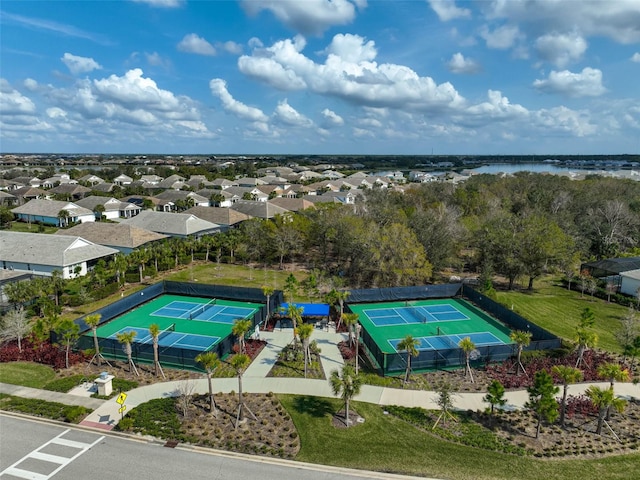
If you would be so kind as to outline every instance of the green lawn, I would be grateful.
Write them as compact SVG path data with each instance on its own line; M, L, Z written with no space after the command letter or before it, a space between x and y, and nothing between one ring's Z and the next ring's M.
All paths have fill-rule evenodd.
M627 308L614 303L608 303L604 300L593 298L586 293L582 299L580 292L570 291L563 287L558 286L552 278L545 278L536 281L535 288L532 292L524 291L497 291L497 298L499 302L540 326L565 339L572 340L581 314L585 307L589 307L594 311L596 322L594 328L599 338L598 347L613 352L621 353L621 349L614 337L616 331L620 325L620 318L627 313Z
M25 222L17 221L13 221L9 230L15 232L40 233L45 233L50 234L54 233L59 230L59 227L47 225L41 227L36 224L30 224Z
M380 406L354 402L352 406L365 419L365 423L348 429L337 429L331 425L331 414L342 406L340 400L313 397L282 395L278 396L293 419L301 438L301 449L296 459L307 462L387 472L461 480L504 480L516 478L520 480L565 480L571 478L596 478L606 480L637 478L640 454L627 455L594 460L572 460L550 461L499 453L450 443L430 435L391 415L384 415Z
M55 378L55 372L51 367L41 364L26 362L10 362L6 363L0 363L0 382L5 383L35 388L42 388L49 382Z

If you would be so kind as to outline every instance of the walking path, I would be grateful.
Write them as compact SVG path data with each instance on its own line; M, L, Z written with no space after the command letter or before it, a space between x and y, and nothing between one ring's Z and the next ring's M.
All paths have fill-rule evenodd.
M243 391L250 393L274 393L333 397L328 380L266 377L274 363L280 350L293 340L290 328L282 331L261 332L261 339L269 342L252 363L243 376ZM0 392L28 398L37 398L72 405L82 405L95 410L80 424L110 431L122 416L117 410L121 407L114 399L102 400L69 394L46 391L0 383ZM355 400L381 405L396 405L437 409L437 391L406 390L364 385ZM140 387L127 392L126 405L128 411L152 399L178 396L185 381L171 381ZM326 376L343 364L342 357L337 347L338 342L346 339L346 335L316 330L312 337L318 344L321 350L321 362ZM453 399L455 408L462 410L480 410L489 406L483 400L485 393L455 393ZM505 392L507 403L504 408L509 410L522 409L528 398L526 390ZM614 388L617 395L626 398L640 399L640 385L629 383L616 383ZM229 393L238 389L238 378L214 378L213 383L214 392ZM574 384L569 387L569 393L573 395L583 394L591 384L606 388L610 386L608 382ZM194 388L193 393L204 394L208 393L207 379L189 380Z

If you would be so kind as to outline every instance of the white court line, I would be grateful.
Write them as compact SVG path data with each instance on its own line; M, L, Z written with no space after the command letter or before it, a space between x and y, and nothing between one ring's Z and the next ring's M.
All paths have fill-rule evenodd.
M42 445L19 460L1 472L0 477L7 475L32 480L47 480L52 477L67 465L105 438L103 435L96 440L91 444L60 438L71 430L67 429L56 437ZM18 468L17 465L31 458L46 462L58 464L57 468L47 475L34 472ZM51 444L57 444L81 450L71 457L66 457L42 453L40 451Z

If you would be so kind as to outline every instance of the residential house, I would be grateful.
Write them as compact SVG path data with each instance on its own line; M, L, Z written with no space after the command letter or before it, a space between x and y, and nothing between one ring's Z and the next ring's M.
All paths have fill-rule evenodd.
M221 178L217 178L212 181L210 185L210 188L217 189L221 189L223 190L229 187L238 186L239 186L237 182L231 181L227 179Z
M264 185L268 182L263 181L262 179L249 177L242 177L244 178L237 179L236 182L238 186L243 187L254 187L258 185Z
M119 187L113 183L107 182L102 182L104 183L99 183L94 185L91 187L93 192L102 193L110 193L114 192L115 188L121 188Z
M90 194L92 190L89 188L81 185L69 183L64 183L52 188L48 190L49 194L55 194L57 198L64 199L70 201L74 201L83 198L88 194Z
M627 295L640 298L640 269L632 270L620 273L621 280L620 287L620 292Z
M49 199L50 195L48 191L35 187L28 186L24 186L13 190L11 192L16 198L18 204L24 204L35 199Z
M267 202L290 211L295 212L309 208L314 208L314 203L304 198L287 198L282 197L278 198L273 198Z
M120 187L129 185L133 182L133 178L124 174L121 174L115 178L113 183Z
M242 222L251 218L252 217L241 212L228 208L211 207L195 206L185 211L184 214L191 214L203 220L219 225L222 232L228 231L228 230L237 226Z
M125 254L129 254L136 248L166 239L169 236L122 223L93 222L95 223L86 223L77 225L66 230L59 230L56 235L62 234L67 235L78 236L97 244L113 248Z
M172 202L179 209L183 210L192 206L209 206L210 204L209 198L200 195L194 192L178 190L170 190L170 189L155 195L155 198L162 200Z
M261 201L239 200L233 204L230 208L234 210L256 218L269 219L274 217L275 215L288 213L288 210L265 201Z
M3 191L0 190L0 206L7 206L5 207L15 206L18 202L18 198L14 195L7 192Z
M105 183L105 180L98 176L92 174L88 174L79 178L78 181L82 184L90 186L94 186L98 184Z
M266 202L269 196L261 191L255 187L245 187L240 186L236 187L230 187L224 190L224 192L235 196L239 199L246 199L250 198L255 201Z
M95 216L93 211L71 202L35 199L21 206L15 208L11 210L19 220L29 223L40 222L45 224L64 227L71 223L82 223L95 221ZM62 211L66 212L66 216L61 215Z
M179 190L186 185L186 178L176 174L174 174L157 183L160 188L167 189Z
M175 210L175 206L173 202L167 200L163 200L150 196L131 195L121 199L122 201L132 203L144 209L145 207L145 200L154 209L152 210L159 211L170 212Z
M119 218L129 218L139 214L142 209L142 207L129 202L124 202L113 197L89 196L74 203L80 206L91 210L94 212L99 212L100 215L109 220L115 220ZM99 211L102 205L102 210L100 213Z
M196 237L200 237L205 235L218 233L221 229L219 225L200 219L194 215L182 213L172 213L144 210L138 215L132 218L122 221L121 223L135 226L158 233L164 234L172 237L185 238L192 236Z
M97 244L76 236L0 231L0 265L2 269L28 273L43 276L51 276L53 271L60 271L65 279L86 275L101 258L107 260L119 252L115 249Z

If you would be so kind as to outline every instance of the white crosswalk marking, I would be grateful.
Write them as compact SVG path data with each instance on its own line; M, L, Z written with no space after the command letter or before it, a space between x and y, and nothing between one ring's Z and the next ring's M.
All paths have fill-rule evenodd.
M62 438L71 430L67 429L59 435L28 454L1 472L0 473L0 478L10 476L31 480L47 480L51 478L63 468L92 447L104 439L104 435L100 437L92 443L86 443ZM44 474L33 472L18 466L31 459L51 463L58 466L49 474ZM70 457L45 453L40 451L53 444L72 448L78 450Z

